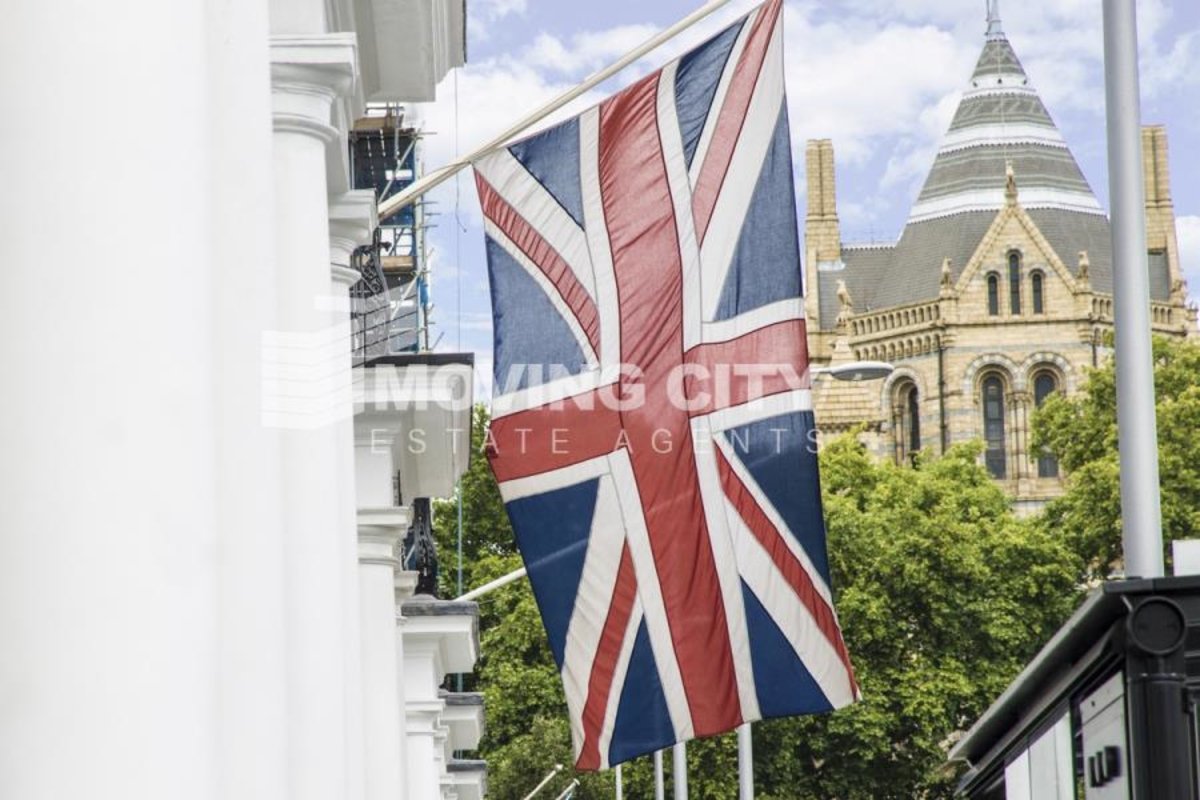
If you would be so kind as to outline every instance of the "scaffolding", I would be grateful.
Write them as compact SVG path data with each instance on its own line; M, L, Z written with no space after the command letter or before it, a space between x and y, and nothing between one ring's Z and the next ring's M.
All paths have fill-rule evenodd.
M423 199L379 220L373 243L356 249L352 265L363 278L351 289L354 357L356 365L390 355L419 353L431 351L430 334L432 306L429 297L430 250L427 237L431 216L428 200ZM349 156L352 187L357 190L373 190L380 204L412 185L421 174L421 130L406 124L403 107L388 105L368 108L367 115L356 122L349 135Z

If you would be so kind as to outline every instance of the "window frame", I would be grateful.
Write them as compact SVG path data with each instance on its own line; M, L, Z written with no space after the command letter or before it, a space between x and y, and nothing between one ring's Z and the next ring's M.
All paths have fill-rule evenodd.
M1035 371L1032 376L1034 406L1035 410L1041 407L1045 400L1060 391L1061 380L1058 374L1052 369L1042 368ZM1037 454L1037 478L1042 479L1060 478L1060 468L1057 460L1053 455L1046 452ZM1042 390L1044 379L1048 379L1051 383L1049 390L1044 392Z
M1009 252L1007 260L1008 267L1010 314L1018 317L1022 312L1022 259L1019 251L1014 250Z
M986 281L987 292L988 316L1000 316L1000 301L999 297L1000 285L1000 276L997 272L992 272L987 275Z
M893 438L897 464L902 465L911 461L912 457L922 449L920 422L920 391L915 381L909 377L897 384L893 391Z
M1045 273L1040 270L1034 270L1030 273L1032 314L1041 315L1045 313Z
M1007 469L1008 451L1007 446L1008 426L1006 400L1008 382L1000 372L991 371L982 376L979 386L979 395L982 415L985 465L993 479L1002 480L1007 479ZM993 417L989 408L991 401L998 404L997 414ZM995 398L989 398L989 387L996 387Z

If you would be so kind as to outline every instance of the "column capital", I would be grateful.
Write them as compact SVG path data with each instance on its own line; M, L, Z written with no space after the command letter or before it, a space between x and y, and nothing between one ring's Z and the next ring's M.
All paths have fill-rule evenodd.
M377 509L359 509L357 516L358 526L358 551L360 564L373 564L395 568L400 565L395 551L410 523L409 509L402 507Z
M398 619L403 619L400 609L400 605L414 595L418 582L420 573L416 571L404 570L397 570L394 583L395 589L395 598L397 605L397 615Z
M270 37L271 78L273 122L275 130L305 133L328 143L339 138L339 131L332 123L332 107L336 98L353 94L357 88L357 41L353 32L312 35L277 35Z
M370 243L374 231L378 224L377 204L373 190L354 190L332 197L329 201L329 222L331 261L334 280L349 287L357 283L361 276L349 264L350 256L357 247Z

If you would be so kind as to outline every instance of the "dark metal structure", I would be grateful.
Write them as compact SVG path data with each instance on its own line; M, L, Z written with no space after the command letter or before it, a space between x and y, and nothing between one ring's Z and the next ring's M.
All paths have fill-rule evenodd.
M364 278L351 289L355 364L359 365L383 356L429 350L428 323L429 305L425 239L426 215L423 202L403 208L379 222L374 243L357 251L352 265ZM383 201L411 185L418 176L418 146L421 132L406 125L401 110L388 107L358 120L349 134L349 150L352 185L355 190L373 190L378 201Z
M411 501L412 522L403 544L403 570L416 571L419 575L415 593L438 597L438 565L436 547L433 532L431 504L429 498L416 498Z
M1097 589L951 751L951 761L968 764L958 793L974 800L1197 800L1200 771L1197 742L1197 703L1200 698L1200 576L1113 581Z

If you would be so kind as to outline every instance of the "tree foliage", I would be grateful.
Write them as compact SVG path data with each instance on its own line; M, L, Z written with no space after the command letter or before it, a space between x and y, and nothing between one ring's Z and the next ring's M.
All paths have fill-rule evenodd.
M1068 614L1079 598L1072 584L1077 561L1061 543L1038 528L1015 519L1003 494L978 463L978 448L960 445L939 460L919 460L914 469L874 461L849 437L827 445L821 459L829 554L839 616L862 689L863 701L836 714L766 723L756 737L759 773L769 780L762 797L896 798L949 796L952 776L942 769L950 738L971 725Z
M951 736L967 727L1001 691L1079 599L1073 582L1080 565L1056 536L1014 518L1001 491L978 464L978 450L960 446L939 460L920 461L913 468L877 463L850 436L827 445L821 459L832 571L838 611L865 699L853 707L825 716L767 721L755 726L756 785L759 798L897 798L949 796L950 776L942 768ZM522 581L491 593L481 601L482 656L475 678L486 699L487 732L479 754L488 761L492 798L522 798L556 762L569 766L548 788L560 791L572 779L570 738L561 686L528 583ZM466 586L478 586L520 565L507 519L484 458L477 456L462 484ZM735 735L688 744L690 796L713 800L737 797ZM436 509L444 581L453 579L455 506L447 502ZM647 756L625 766L624 775L627 797L653 797L651 760ZM579 798L612 797L612 775L582 774ZM486 414L476 411L475 446L482 444Z
M1088 372L1085 391L1071 397L1059 396L1049 399L1033 418L1033 446L1045 448L1057 457L1068 474L1066 495L1050 504L1043 518L1047 530L1059 531L1083 560L1085 580L1094 580L1120 569L1122 528L1119 477L1115 362ZM1200 447L1194 435L1200 428L1200 346L1179 340L1155 338L1153 349L1164 539L1200 537Z

